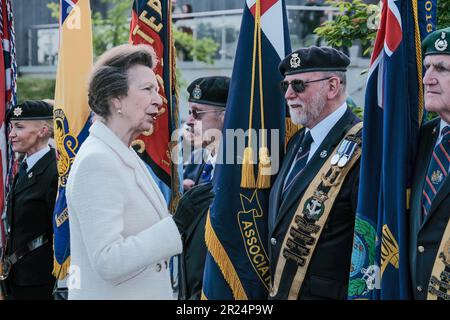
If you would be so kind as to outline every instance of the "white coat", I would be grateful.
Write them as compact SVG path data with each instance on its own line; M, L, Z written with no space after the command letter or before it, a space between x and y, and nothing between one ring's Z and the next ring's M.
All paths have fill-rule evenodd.
M143 162L133 150L129 148L101 121L97 120L91 127L89 136L80 148L70 172L66 188L70 227L71 266L68 282L69 290L69 299L173 299L168 262L169 257L182 252L182 243L178 229L168 212L166 202Z

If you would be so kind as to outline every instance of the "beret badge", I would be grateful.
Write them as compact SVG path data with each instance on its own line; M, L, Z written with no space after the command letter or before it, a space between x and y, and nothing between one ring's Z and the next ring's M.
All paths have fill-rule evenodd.
M291 58L290 60L290 64L291 68L296 68L300 67L301 63L300 56L299 58L298 53L293 53Z
M20 107L16 107L13 111L15 117L17 117L21 116L22 112L22 108Z
M435 42L435 46L436 50L441 51L443 51L447 49L448 45L448 43L446 39L445 41L446 33L442 31L441 38L436 40Z
M193 98L198 100L201 99L202 95L202 90L200 89L200 85L196 85L196 86L192 93Z

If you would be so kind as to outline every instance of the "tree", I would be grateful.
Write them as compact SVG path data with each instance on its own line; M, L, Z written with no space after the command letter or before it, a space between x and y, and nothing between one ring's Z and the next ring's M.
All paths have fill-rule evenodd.
M355 42L359 41L363 47L367 47L364 54L369 56L373 49L373 45L378 27L381 10L380 5L366 4L361 0L355 0L348 2L344 0L327 0L326 3L331 6L339 9L339 13L334 20L325 22L319 27L315 29L315 33L320 37L324 39L327 44L331 46L338 47L344 46L351 47ZM444 28L450 26L450 1L446 0L438 0L437 13L437 28Z
M450 27L450 2L447 0L438 0L438 25L438 29L449 27Z
M102 0L102 2L110 4L105 18L100 12L93 13L92 19L93 29L93 41L94 53L96 56L100 55L109 48L128 42L129 34L129 21L131 10L132 0ZM219 46L214 40L210 38L194 39L193 36L180 30L173 26L173 33L175 45L178 48L182 47L187 51L189 56L195 60L213 64L214 62L213 58ZM59 3L50 3L46 5L52 12L52 17L59 19Z
M366 4L361 0L355 0L348 2L341 0L338 1L328 0L325 3L340 10L333 20L324 22L321 26L315 29L315 33L324 40L329 45L333 47L350 47L358 40L363 47L368 47L363 54L367 56L373 49L372 45L375 39L379 20L379 16L380 10L379 6L371 4Z
M341 46L351 47L354 43L358 42L366 49L363 54L369 57L373 50L373 44L375 40L379 22L379 16L381 12L380 2L378 6L371 4L366 4L360 0L355 0L348 2L344 0L327 0L326 3L331 6L339 9L339 14L331 21L326 21L319 27L315 29L315 33L325 41L329 45L335 47L343 47ZM437 13L437 29L450 27L450 0L438 0ZM435 117L435 113L429 112L426 119L431 119ZM354 111L362 113L362 109L355 106Z

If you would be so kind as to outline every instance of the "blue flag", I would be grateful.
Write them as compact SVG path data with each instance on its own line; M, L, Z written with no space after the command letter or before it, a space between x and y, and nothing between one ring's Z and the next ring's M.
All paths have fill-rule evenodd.
M383 0L381 18L370 66L366 92L364 116L363 143L358 205L356 219L348 295L350 299L410 299L410 283L408 259L408 213L409 191L419 128L423 113L422 69L421 40L435 28L436 14L436 0L430 1L421 0L405 1Z
M252 147L253 159L266 163L267 159L255 145L267 147L271 158L272 182L278 169L280 155L284 148L284 134L285 108L284 99L279 87L282 77L278 69L279 62L290 52L289 36L284 0L247 0L244 7L241 28L228 97L222 142L215 171L215 198L207 218L205 238L208 250L204 273L202 299L265 299L268 294L270 279L269 260L267 254L267 215L269 188L268 184L257 189L255 181L245 188L241 186L243 167L241 161L244 151L235 145L235 135L248 130L254 132L251 138L245 140L247 146ZM261 167L246 165L250 171L243 175L252 180L256 180L254 174L262 172ZM266 128L266 139L259 137L264 132ZM260 156L256 157L258 149Z

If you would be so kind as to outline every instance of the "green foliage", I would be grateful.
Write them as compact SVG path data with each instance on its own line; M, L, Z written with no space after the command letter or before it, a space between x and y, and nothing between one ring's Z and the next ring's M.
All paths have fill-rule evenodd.
M343 47L341 46L351 47L355 41L359 41L363 47L367 47L365 54L372 51L372 43L376 36L380 11L378 6L371 4L366 4L360 0L356 0L349 2L342 0L337 1L327 0L326 4L339 9L339 14L336 15L333 20L324 22L321 26L315 29L315 33L320 37L324 39L327 44L334 47Z
M358 118L363 119L364 109L361 107L356 106L352 107L349 106L350 108L357 117L358 115Z
M132 1L114 0L102 0L102 2L112 4L105 17L98 12L94 13L92 17L93 31L93 39L94 55L98 56L111 47L122 44L127 43L129 38L129 16L131 12ZM181 49L188 52L188 57L193 58L198 61L205 62L210 64L214 63L213 58L219 46L214 40L210 38L194 39L193 36L174 27L173 30L173 35L176 48ZM59 19L59 3L50 3L46 5L52 11L52 17Z
M366 47L364 54L369 55L373 49L373 43L375 39L379 21L380 7L372 4L366 4L359 0L355 0L348 2L344 0L332 1L334 0L327 0L326 2L328 5L339 9L340 14L336 16L333 20L324 22L323 25L315 29L315 33L320 37L324 39L327 44L334 47L338 47L345 46L350 47L355 41L359 41L363 47ZM446 0L438 0L437 15L437 29L450 27L450 1Z
M173 34L175 42L175 47L179 50L183 49L188 52L188 58L194 58L195 60L207 63L212 64L214 63L213 59L214 55L219 47L219 44L210 38L194 39L192 35L174 28L173 30Z
M98 12L94 13L92 18L93 30L93 43L94 53L97 57L110 48L128 42L129 34L129 24L128 19L131 12L132 1L114 0L102 0L103 3L108 3L112 4L111 8L107 11L106 17L104 17Z
M366 286L366 282L364 280L360 279L355 279L350 281L348 289L348 295L352 297L359 296L361 296L365 290Z
M438 29L449 27L450 27L450 1L446 0L438 0Z
M435 118L439 117L439 115L435 112L427 112L426 115L426 121L429 121L434 119Z
M357 218L355 221L355 231L360 237L364 238L367 245L367 252L369 260L368 262L369 264L370 265L374 264L375 260L375 250L376 236L377 238L376 232L372 226L368 222L363 220L364 219Z
M18 102L20 103L26 100L35 100L50 99L54 99L55 85L55 79L45 79L29 77L19 77L17 82Z

